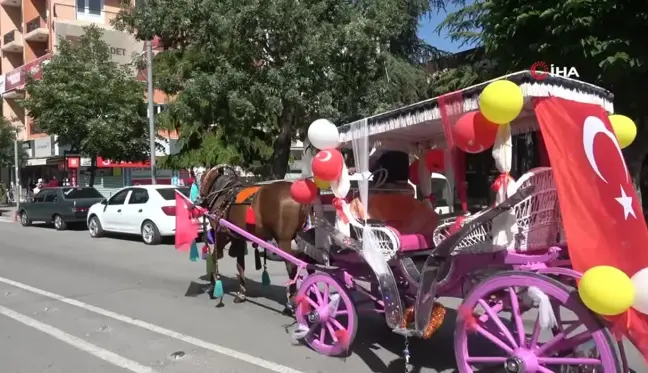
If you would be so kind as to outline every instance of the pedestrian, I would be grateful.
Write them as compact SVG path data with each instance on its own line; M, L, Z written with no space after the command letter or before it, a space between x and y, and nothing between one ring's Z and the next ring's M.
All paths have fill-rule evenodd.
M58 187L60 186L60 182L59 181L56 177L57 176L53 176L51 181L48 183L49 187Z

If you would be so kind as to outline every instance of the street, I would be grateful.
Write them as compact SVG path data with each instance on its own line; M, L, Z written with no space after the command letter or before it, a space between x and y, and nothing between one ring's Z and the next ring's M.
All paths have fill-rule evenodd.
M248 258L249 302L234 305L232 296L226 296L224 308L216 308L216 302L200 291L204 282L198 278L204 273L205 262L191 263L187 253L176 252L170 243L158 246L146 246L137 239L107 237L93 240L85 230L56 231L43 225L26 228L4 217L0 222L1 249L0 260L0 361L2 373L71 373L164 372L168 373L231 372L255 373L376 372L404 372L403 338L391 333L377 317L361 316L360 330L351 356L343 360L322 356L291 340L292 319L281 314L285 297L283 285L287 279L283 263L268 263L273 286L261 286L261 271L255 271L252 258ZM452 344L455 312L450 311L443 328L429 341L413 341L410 349L414 365L421 367L420 372L451 372L455 365ZM234 261L227 257L220 267L225 277L226 292L236 290ZM632 368L639 372L647 372L640 355L628 344ZM456 307L457 301L443 301L446 305Z

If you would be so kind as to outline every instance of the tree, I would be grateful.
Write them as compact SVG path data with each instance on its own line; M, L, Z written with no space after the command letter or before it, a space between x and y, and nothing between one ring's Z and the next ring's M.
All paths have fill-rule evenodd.
M11 167L15 165L15 141L19 130L6 118L0 116L0 166L5 167ZM26 153L19 144L18 154L19 158L19 164L23 164L28 155Z
M112 61L109 46L102 40L103 30L94 25L84 28L84 34L78 40L72 41L63 39L59 40L56 53L44 68L41 80L28 79L26 86L27 98L22 102L28 114L43 132L57 136L58 144L64 146L68 145L72 151L90 157L91 163L89 184L93 186L97 155L117 161L143 160L149 156L146 111L143 85L135 79L134 71L127 66L121 66Z
M180 153L167 159L168 163L178 167L224 163L237 165L281 179L286 174L291 140L304 137L307 126L315 119L323 117L342 123L426 98L426 75L418 64L440 52L421 43L416 34L418 19L438 3L425 0L403 2L399 0L373 0L360 3L336 0L310 1L280 0L269 1L233 0L197 2L190 0L148 0L133 7L127 1L113 23L117 28L131 32L141 41L158 37L165 51L156 56L154 73L157 86L175 98L160 118L160 123L180 132Z
M567 1L550 0L537 2L518 0L479 0L448 16L440 28L448 30L454 39L468 43L477 43L483 47L488 58L494 60L499 74L528 69L536 60L559 66L572 66L577 69L581 80L596 84L612 91L615 95L615 111L632 117L638 125L639 132L634 144L624 151L628 165L636 185L648 148L648 97L645 93L645 87L648 82L648 51L645 47L644 35L648 21L648 11L643 1L631 0L621 3L613 0Z

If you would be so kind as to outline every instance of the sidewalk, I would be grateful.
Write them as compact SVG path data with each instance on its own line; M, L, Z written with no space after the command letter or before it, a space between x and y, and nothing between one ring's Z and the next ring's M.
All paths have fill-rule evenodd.
M16 212L16 206L14 205L0 205L0 219L5 220L9 220L14 221L15 214Z

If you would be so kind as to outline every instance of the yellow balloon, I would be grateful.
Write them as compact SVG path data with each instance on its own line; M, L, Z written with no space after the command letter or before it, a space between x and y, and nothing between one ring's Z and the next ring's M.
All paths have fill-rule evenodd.
M600 315L607 316L612 316L621 314L629 309L634 302L635 294L634 286L630 278L622 271L614 267L608 266L598 266L592 268L585 272L579 284L578 291L581 299L586 306L591 310Z
M497 124L507 124L517 118L521 112L524 104L524 97L521 88L516 84L507 80L498 80L487 85L482 92L479 99L480 112L490 121Z
M629 118L625 116L616 114L614 115L610 115L609 118L615 134L621 148L625 148L631 144L635 140L637 133L637 128L635 123Z
M314 183L317 187L317 188L321 190L325 190L330 188L330 182L322 180L316 177L314 177Z

